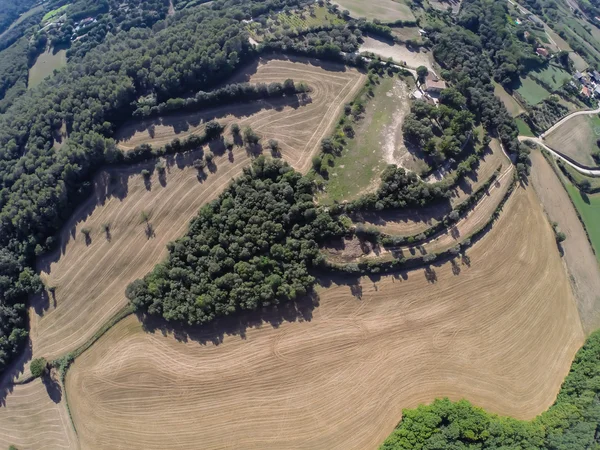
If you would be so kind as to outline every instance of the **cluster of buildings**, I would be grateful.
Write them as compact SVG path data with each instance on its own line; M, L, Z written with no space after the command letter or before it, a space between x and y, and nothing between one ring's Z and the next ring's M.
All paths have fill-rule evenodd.
M437 104L439 95L443 89L447 88L446 82L442 80L436 75L434 73L430 72L424 81L412 94L415 99L419 99L427 102L433 105Z
M600 98L600 73L595 70L594 71L581 73L582 72L577 71L573 77L573 79L570 84L577 88L581 86L580 93L585 98Z

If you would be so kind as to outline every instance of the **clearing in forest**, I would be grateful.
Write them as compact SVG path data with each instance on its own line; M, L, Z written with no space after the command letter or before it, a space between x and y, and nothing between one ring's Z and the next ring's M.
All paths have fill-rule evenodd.
M67 65L66 49L59 50L55 50L49 47L45 52L39 55L34 65L29 70L29 76L28 87L31 88L36 86L42 82L46 78L53 75L54 70L58 70Z
M392 60L398 63L404 63L407 67L416 68L420 66L424 66L431 70L433 69L433 57L431 53L424 50L410 50L404 45L399 44L369 37L365 37L364 42L359 49L360 52L374 53L384 59L392 58Z
M597 142L600 138L600 118L596 115L579 115L569 119L555 129L549 134L545 136L545 140L548 146L566 156L585 166L589 166L593 167L598 165L592 157L593 152L599 149Z
M492 412L529 420L551 405L584 337L576 307L551 229L533 189L518 188L490 233L472 247L462 262L431 267L426 278L423 269L374 279L345 277L321 281L319 306L302 302L262 316L267 323L241 318L195 332L145 331L134 315L117 324L73 364L66 381L70 407L82 448L196 448L200 438L203 448L296 448L375 449L397 425L403 410L445 395L455 400L464 398Z
M380 175L389 163L406 167L414 158L405 147L402 131L402 125L406 116L410 111L410 84L415 85L411 78L400 78L396 76L386 76L381 78L379 84L375 85L372 98L366 97L367 106L362 116L354 126L354 138L348 138L342 154L334 159L334 166L328 172L325 192L319 198L319 203L326 204L354 200L367 192L376 190L380 183ZM409 164L411 170L415 168L415 163Z
M515 90L521 97L526 102L531 105L535 105L539 103L550 96L552 94L538 83L531 77L526 77L520 79L520 86Z
M352 18L364 18L371 21L377 19L384 23L388 23L395 22L400 20L405 21L414 21L415 17L408 5L400 0L373 0L366 2L363 0L332 0L334 4L338 5L341 10L348 10Z
M306 172L310 166L312 156L319 152L322 139L330 134L345 104L353 99L366 80L366 76L357 70L333 63L328 63L302 58L291 58L287 60L277 59L263 59L249 67L239 75L235 76L230 82L270 83L283 81L290 78L297 82L305 82L312 90L307 101L302 101L295 96L272 100L236 104L207 109L194 113L179 113L153 119L129 122L116 133L120 148L127 150L144 143L159 147L177 138L183 139L192 134L202 133L206 122L213 119L224 125L238 123L242 129L249 125L266 143L269 139L276 139L279 143L281 154L297 171Z
M455 207L467 199L471 194L479 189L500 167L502 171L511 164L502 151L497 140L493 139L490 144L490 152L483 155L476 170L466 176L451 193L451 197L449 202L433 206L416 209L386 210L388 211L358 213L352 217L354 222L374 227L384 233L401 236L413 236L423 232L436 224Z

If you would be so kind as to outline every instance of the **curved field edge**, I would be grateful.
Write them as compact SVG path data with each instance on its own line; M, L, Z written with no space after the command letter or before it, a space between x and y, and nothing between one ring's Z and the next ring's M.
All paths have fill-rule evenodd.
M599 396L600 356L600 331L596 331L588 339L576 355L569 374L563 383L555 403L547 410L530 422L521 421L507 417L501 417L474 406L465 400L455 403L447 399L437 400L430 405L423 405L414 410L404 410L402 419L397 428L386 440L380 450L400 450L429 448L435 442L436 448L453 447L460 444L465 438L469 440L469 445L491 449L498 448L526 448L531 449L568 448L575 450L593 448L597 441L597 426L600 421L600 413L595 405L595 399Z
M188 332L158 328L147 332L133 315L122 320L76 360L65 379L72 413L83 447L112 448L116 445L150 448L194 448L200 435L205 448L376 448L395 427L403 409L446 396L456 400L466 398L494 412L529 420L550 406L584 337L570 286L556 248L554 236L532 188L519 188L510 198L495 227L469 250L470 264L460 266L458 275L451 264L435 266L436 278L433 282L420 270L373 278L341 277L321 280L319 305L297 304L253 318L238 318L227 324Z

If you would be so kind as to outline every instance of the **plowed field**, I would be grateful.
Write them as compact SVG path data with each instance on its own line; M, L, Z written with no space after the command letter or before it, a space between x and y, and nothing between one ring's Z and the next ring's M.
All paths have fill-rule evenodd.
M421 270L377 279L340 279L322 283L329 287L319 289L320 306L302 315L308 319L285 321L276 327L267 324L223 337L213 330L191 336L145 332L133 315L118 324L76 361L67 378L70 405L82 448L246 448L288 448L367 449L377 447L396 425L403 409L446 395L453 399L465 398L493 412L530 419L551 405L584 336L569 283L556 248L554 236L533 189L518 189L508 202L496 226L469 251L470 262L460 265L458 272L448 264L435 268L435 282Z
M312 90L309 102L301 102L295 96L261 102L246 103L203 110L197 113L175 114L151 120L132 122L124 126L117 135L120 147L127 150L143 143L148 143L158 147L170 142L177 137L182 139L191 134L203 132L204 124L213 118L224 125L236 122L243 128L249 125L266 142L272 138L278 140L283 157L299 171L306 172L311 165L311 157L319 151L321 140L330 133L343 108L344 104L352 100L365 81L365 75L354 69L331 63L312 64L309 59L295 58L290 60L271 59L261 60L259 64L246 69L245 74L233 80L239 82L261 83L282 82L287 78L307 83Z

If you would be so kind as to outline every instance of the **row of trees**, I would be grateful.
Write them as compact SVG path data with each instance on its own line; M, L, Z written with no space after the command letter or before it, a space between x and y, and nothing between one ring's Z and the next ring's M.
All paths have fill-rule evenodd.
M296 84L292 79L286 79L283 83L277 82L251 84L247 83L229 84L221 88L207 92L203 91L198 92L195 96L184 98L172 98L156 106L154 98L144 100L138 103L137 109L133 112L133 116L146 118L148 117L161 115L173 111L193 111L209 107L213 107L234 102L274 98L308 92L310 87L303 83Z
M466 401L452 402L447 399L437 400L431 405L421 406L413 410L404 410L402 421L381 447L381 450L481 449L584 450L598 448L600 441L598 434L598 425L600 421L600 408L597 403L600 396L600 332L596 332L589 337L582 349L578 352L553 406L530 422L490 414Z
M309 273L309 268L320 262L319 244L332 237L344 234L346 228L323 209L316 208L313 202L313 184L280 160L268 160L261 156L215 201L203 207L192 222L186 236L168 245L169 257L143 279L135 281L128 287L126 295L136 309L159 315L168 320L198 324L242 310L254 310L281 302L295 299L311 290L315 280Z

